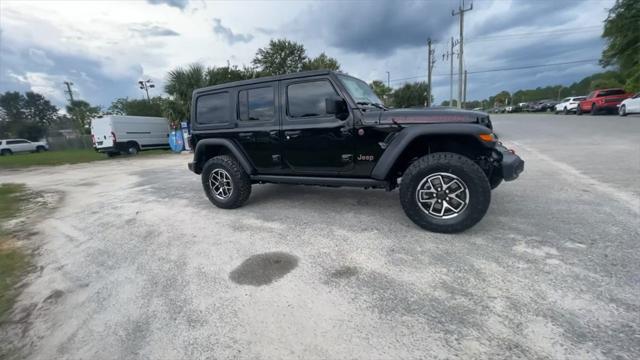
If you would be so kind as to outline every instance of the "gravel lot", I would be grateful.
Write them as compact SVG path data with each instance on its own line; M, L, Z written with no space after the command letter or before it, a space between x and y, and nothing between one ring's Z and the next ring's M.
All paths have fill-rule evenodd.
M526 160L526 170L518 181L503 184L494 192L490 211L479 225L460 235L440 235L417 228L402 212L397 192L276 185L256 186L246 207L231 211L214 208L203 195L199 178L186 170L187 155L131 159L0 173L0 182L22 182L39 191L64 194L57 209L41 221L35 240L41 244L37 261L40 268L22 294L14 316L22 321L4 326L0 345L19 348L22 355L33 359L192 358L299 358L303 359L476 358L640 359L640 206L640 116L493 115L498 134Z

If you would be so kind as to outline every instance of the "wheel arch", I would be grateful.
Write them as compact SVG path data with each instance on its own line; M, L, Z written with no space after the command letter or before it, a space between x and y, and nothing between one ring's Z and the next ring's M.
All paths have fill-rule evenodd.
M408 127L402 130L391 142L372 171L371 177L378 180L386 180L391 174L405 171L413 159L435 152L453 152L470 158L479 152L488 152L495 146L495 142L483 142L478 135L492 132L486 127L474 124L433 124L422 127Z
M204 163L209 159L215 156L226 154L233 155L248 174L254 174L254 168L250 161L235 143L228 139L203 139L197 142L194 154L194 170L197 174L201 173Z

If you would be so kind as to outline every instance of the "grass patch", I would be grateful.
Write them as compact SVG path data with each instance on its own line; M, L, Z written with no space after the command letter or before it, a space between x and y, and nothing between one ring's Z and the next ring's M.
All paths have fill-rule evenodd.
M6 221L18 215L20 209L24 203L28 199L24 185L16 184L0 184L0 321L3 320L6 314L12 308L16 295L15 286L23 277L29 265L29 259L25 252L13 243L10 235L4 225Z
M92 149L83 149L81 150L68 150L52 151L37 153L29 153L9 155L0 157L0 169L23 168L33 166L51 166L68 164L82 163L109 159L105 154L99 153ZM138 156L145 156L163 154L170 154L169 150L152 150L139 152ZM123 158L128 158L126 155L121 157L116 157L116 159Z

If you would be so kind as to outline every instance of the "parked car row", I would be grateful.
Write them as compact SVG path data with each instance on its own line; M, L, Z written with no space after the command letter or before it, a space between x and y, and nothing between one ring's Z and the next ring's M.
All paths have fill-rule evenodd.
M24 139L8 139L4 140L0 140L0 155L4 156L22 152L38 152L47 151L49 148L47 143L43 142L34 142Z
M486 111L490 113L508 113L524 111L525 112L536 112L553 111L557 114L561 113L565 114L575 113L579 115L586 113L596 114L605 113L617 113L622 116L633 113L640 113L640 92L634 95L626 92L622 89L616 88L610 89L601 89L592 91L588 96L573 96L564 98L559 102L547 99L534 102L522 103L492 108Z

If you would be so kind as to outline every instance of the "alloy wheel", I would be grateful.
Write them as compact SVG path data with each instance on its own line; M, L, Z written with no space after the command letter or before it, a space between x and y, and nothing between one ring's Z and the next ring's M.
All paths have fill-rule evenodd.
M458 216L467 206L469 202L469 192L466 184L458 177L452 174L443 172L430 174L421 181L416 190L416 199L421 209L430 216L442 219L449 219Z
M216 169L211 172L209 179L209 184L212 194L217 198L222 200L226 200L232 195L233 189L231 177L228 172L223 169Z

